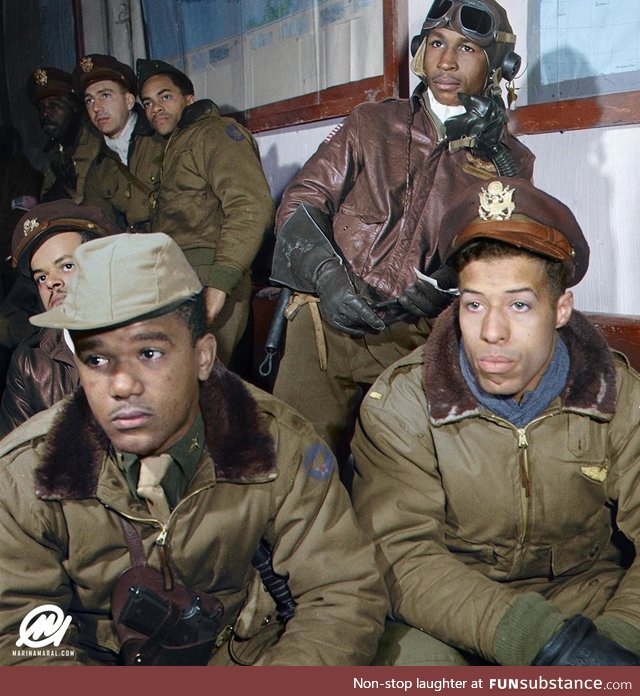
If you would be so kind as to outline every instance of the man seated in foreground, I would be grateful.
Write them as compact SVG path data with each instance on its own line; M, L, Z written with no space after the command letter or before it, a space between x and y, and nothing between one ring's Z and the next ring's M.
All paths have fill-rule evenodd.
M230 664L329 665L368 664L374 653L388 602L370 543L358 528L346 492L340 484L333 457L308 423L277 399L243 382L215 360L216 340L206 329L203 287L176 243L164 234L122 234L82 244L76 251L77 272L64 303L32 318L33 324L71 331L81 387L74 395L29 420L6 437L0 448L0 664ZM24 647L30 636L29 612L41 610L47 604L49 616L66 615L72 620L58 647L66 657L39 656Z
M381 664L640 665L640 566L627 552L640 538L640 380L622 355L612 354L601 334L573 306L571 287L583 279L590 250L569 208L524 180L504 178L470 187L444 217L440 233L440 253L458 272L460 299L442 314L426 344L385 371L365 398L353 446L357 472L353 488L355 514L374 540L391 598L392 616L375 662Z

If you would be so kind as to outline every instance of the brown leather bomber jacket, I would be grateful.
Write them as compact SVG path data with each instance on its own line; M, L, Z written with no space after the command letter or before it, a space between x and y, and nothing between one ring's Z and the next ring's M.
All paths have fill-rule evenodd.
M13 352L0 407L0 438L6 435L19 425L35 414L48 408L74 390L78 383L78 375L71 350L67 345L61 330L45 328L21 342Z
M323 142L286 189L277 214L276 233L301 203L320 209L332 218L334 239L355 275L387 297L395 297L415 281L414 267L423 272L432 272L440 265L436 253L438 231L441 218L452 199L480 178L490 178L497 174L493 164L479 154L466 149L451 153L442 142L443 127L426 107L419 93L408 99L392 99L377 103L364 103L356 107L340 126ZM507 133L503 139L519 169L520 176L532 179L534 155L515 137Z

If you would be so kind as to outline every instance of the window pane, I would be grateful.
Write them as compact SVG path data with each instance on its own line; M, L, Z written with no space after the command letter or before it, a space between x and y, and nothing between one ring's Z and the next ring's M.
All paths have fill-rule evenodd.
M183 69L192 79L198 96L214 99L223 112L240 111L317 92L332 87L383 74L383 0L177 0L142 0L151 57L167 61Z

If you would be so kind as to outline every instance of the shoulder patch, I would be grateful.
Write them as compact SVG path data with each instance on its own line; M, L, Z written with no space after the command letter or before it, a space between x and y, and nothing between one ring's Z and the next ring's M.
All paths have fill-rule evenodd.
M325 445L321 443L314 443L308 447L305 453L303 465L305 470L310 477L319 480L325 480L330 476L335 463L335 457L329 448Z
M226 135L233 140L237 141L241 141L245 139L244 136L238 127L234 124L229 124L225 130Z

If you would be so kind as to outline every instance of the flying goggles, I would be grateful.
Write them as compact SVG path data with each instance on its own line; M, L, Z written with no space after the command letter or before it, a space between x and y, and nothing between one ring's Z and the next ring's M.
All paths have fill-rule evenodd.
M428 13L422 28L423 35L432 29L450 24L453 29L484 48L494 42L510 43L515 44L516 36L509 32L499 31L500 19L490 6L479 0L435 0Z

